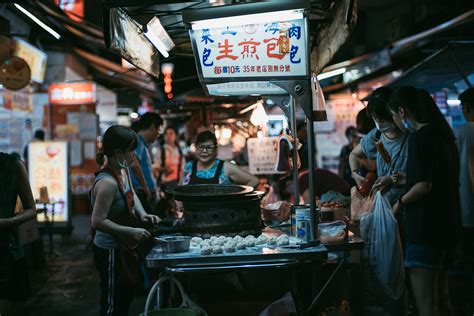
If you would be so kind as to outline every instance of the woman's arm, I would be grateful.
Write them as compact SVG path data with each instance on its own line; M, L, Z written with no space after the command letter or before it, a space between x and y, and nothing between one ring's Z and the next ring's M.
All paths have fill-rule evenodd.
M367 159L363 152L362 148L360 144L358 144L352 151L349 156L349 163L351 170L351 174L353 178L356 182L358 186L360 186L364 180L364 176L363 178L359 173L360 170L362 166L361 165L361 160Z
M21 201L23 209L20 213L15 216L11 218L4 219L0 219L0 226L5 228L18 226L33 219L36 215L36 208L34 199L29 182L27 173L24 164L19 159L15 165L15 170L17 178L17 191Z
M255 176L242 169L236 165L228 162L224 162L224 169L226 174L234 183L242 185L247 185L252 187L255 188L260 184L260 180Z

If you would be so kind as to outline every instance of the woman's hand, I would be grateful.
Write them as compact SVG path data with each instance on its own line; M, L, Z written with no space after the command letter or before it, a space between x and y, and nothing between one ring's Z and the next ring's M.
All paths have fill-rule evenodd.
M391 176L393 183L398 185L402 185L406 183L406 177L404 173L399 173L393 172Z
M398 200L393 206L392 209L392 211L395 216L401 213L403 209L403 207L399 202Z
M131 228L130 231L129 237L135 242L138 242L146 239L152 236L151 235L146 229L140 228Z
M161 223L161 219L158 216L149 214L145 214L141 216L140 219L143 222L150 223L154 225L159 224L160 221Z
M377 179L373 187L373 189L374 191L379 190L383 193L387 192L391 187L394 183L391 176L382 176Z
M364 181L365 179L365 178L361 176L361 175L354 171L353 173L352 171L352 177L356 183L358 188L360 188L360 187Z

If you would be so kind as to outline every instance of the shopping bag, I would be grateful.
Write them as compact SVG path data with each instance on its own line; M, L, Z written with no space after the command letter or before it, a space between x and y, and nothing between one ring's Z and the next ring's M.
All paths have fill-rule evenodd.
M364 255L367 261L370 271L368 272L375 277L377 287L385 295L395 300L399 298L402 294L404 286L404 268L402 248L398 229L398 225L387 197L380 192L377 192L375 198L372 211L362 215L360 226L361 236L365 242Z
M200 306L190 299L188 295L186 294L182 285L178 280L173 277L169 276L165 276L160 278L153 286L150 290L145 304L144 313L139 316L207 316L207 313ZM156 298L155 294L159 286L166 281L170 281L171 285L177 287L181 295L182 302L178 308L174 308L156 309L152 311L149 311L152 300Z
M355 186L351 188L351 202L350 206L351 214L351 220L356 221L360 220L362 215L372 210L373 205L374 201L373 194L366 197L362 196L358 189Z

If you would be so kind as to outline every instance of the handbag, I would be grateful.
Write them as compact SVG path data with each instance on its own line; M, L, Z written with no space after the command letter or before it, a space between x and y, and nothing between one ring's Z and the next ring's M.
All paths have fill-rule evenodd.
M182 285L178 280L171 276L164 276L159 279L153 286L150 291L147 297L144 309L144 313L140 314L140 316L207 316L207 312L189 298L190 297L186 294ZM159 307L149 312L151 302L156 296L155 294L159 286L160 286L166 281L170 281L171 286L175 286L179 290L182 300L181 305L177 308L168 308L160 309Z

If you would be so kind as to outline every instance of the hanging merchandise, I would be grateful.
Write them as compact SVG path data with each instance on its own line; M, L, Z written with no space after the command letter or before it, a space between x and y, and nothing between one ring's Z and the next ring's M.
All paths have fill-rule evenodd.
M4 59L0 66L0 83L4 85L7 89L14 90L22 89L29 84L31 77L31 71L29 66L24 59L14 56L12 56Z
M293 138L289 135L283 134L285 135L280 136L277 143L277 158L275 166L275 171L282 172L289 171L293 169L294 164L292 156L292 152L294 149L293 142ZM297 163L296 165L299 170L301 162L297 154ZM298 142L299 147L302 145Z
M312 73L311 83L312 97L312 117L313 121L328 121L327 117L325 100L323 92L315 73Z

